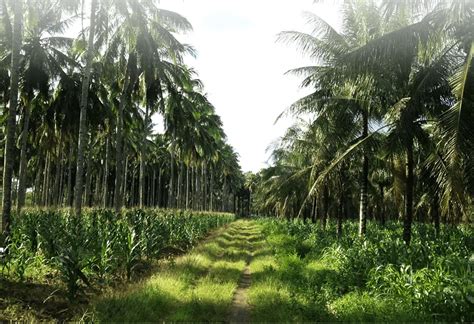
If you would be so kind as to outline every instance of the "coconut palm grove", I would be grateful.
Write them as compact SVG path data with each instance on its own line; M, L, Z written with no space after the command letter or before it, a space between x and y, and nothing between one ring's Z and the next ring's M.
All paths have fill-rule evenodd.
M192 21L152 0L0 0L0 73L2 189L0 252L0 321L187 322L474 322L474 0L335 0L340 26L332 24L316 12L301 16L311 32L282 30L273 40L310 64L289 66L289 73L297 77L305 94L277 116L268 115L268 119L291 118L294 123L276 142L268 143L270 158L266 167L255 173L241 169L238 152L230 143L222 121L205 90L205 82L187 62L200 49L182 41L182 35L192 30ZM236 97L246 93L235 88Z

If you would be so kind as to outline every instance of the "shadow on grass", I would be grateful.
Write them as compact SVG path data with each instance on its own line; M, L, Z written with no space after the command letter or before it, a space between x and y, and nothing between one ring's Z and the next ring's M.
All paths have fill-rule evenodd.
M72 315L73 309L79 307L85 303L86 299L79 299L75 305L71 305L67 298L67 294L65 290L59 289L56 285L11 281L0 277L0 321L17 316L20 314L26 315L26 319L33 319L52 320L50 319L64 320L69 319ZM23 318L15 318L19 320Z

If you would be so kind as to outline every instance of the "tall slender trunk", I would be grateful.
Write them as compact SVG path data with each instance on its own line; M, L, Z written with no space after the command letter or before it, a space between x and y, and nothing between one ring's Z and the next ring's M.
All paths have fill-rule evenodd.
M124 172L123 179L124 177L122 196L123 194L124 199L124 203L127 207L131 202L129 201L131 201L130 197L133 197L133 181L130 191L127 191L128 182L129 164L129 158L127 153L125 153L125 163ZM126 147L124 147L124 151L126 151Z
M84 200L84 204L88 207L90 207L91 203L91 195L92 175L92 158L93 158L91 153L89 149L89 154L86 165L86 178L85 187ZM91 148L91 146L88 147Z
M201 180L202 188L202 210L206 210L207 208L207 187L206 164L205 161L202 165L202 170L201 168L202 174L202 182Z
M196 210L201 210L202 203L201 194L201 176L199 170L201 168L197 167L196 168L195 170L196 174L196 193L195 197L196 201Z
M58 152L58 156L56 164L55 174L54 179L54 184L53 188L54 188L51 202L53 206L57 206L59 199L60 182L61 178L62 166L61 159L62 161L62 156L61 152Z
M130 193L129 205L132 206L134 205L135 201L135 169L134 171L133 169L132 174Z
M384 187L383 185L379 185L379 187L381 198L380 215L380 221L382 226L385 226L385 209L384 192Z
M359 222L359 236L364 236L366 232L366 226L368 210L368 176L369 170L367 150L364 146L363 150L361 182L360 193L360 199ZM368 135L368 110L364 108L363 113L363 129L362 138L366 138Z
M26 188L27 172L27 158L26 154L28 133L30 116L30 109L28 104L24 106L23 124L23 128L21 136L20 166L19 173L19 181L18 196L17 211L19 215L22 207L25 205Z
M223 212L226 211L226 188L227 186L226 181L226 177L224 176L222 191L222 193L221 208Z
M94 189L93 194L94 198L93 201L93 205L95 206L100 205L101 201L101 196L102 190L101 186L103 182L102 180L103 174L103 168L100 166L96 176Z
M66 204L67 206L71 206L73 198L72 176L73 170L73 162L74 146L71 142L70 144L69 155L68 160L69 158L68 164L69 162L68 169L67 189L67 200Z
M131 95L132 73L131 68L136 62L136 57L134 54L130 53L128 58L127 67L125 75L125 80L120 98L117 120L116 143L116 173L114 199L114 207L116 214L119 214L123 205L123 199L122 190L124 169L123 158L123 132L124 124L123 116L125 107Z
M151 190L150 205L153 207L155 207L156 197L156 170L157 169L153 168L152 179L151 186Z
M323 213L320 218L321 224L322 229L326 229L327 221L329 217L329 190L327 184L325 184L323 190L323 199L324 207Z
M179 164L177 178L177 186L176 184L177 190L176 198L177 204L176 208L181 208L181 197L182 193L181 186L182 178L182 174L183 166L181 161Z
M33 200L35 205L40 205L41 203L41 176L43 173L43 167L41 159L41 157L38 163L38 168L36 172L34 188L34 200Z
M210 168L210 202L210 208L209 206L210 211L213 211L214 208L213 203L214 185L214 173L212 168Z
M406 244L409 245L411 240L411 231L413 216L413 205L414 183L414 168L413 145L413 138L410 134L407 144L406 159L406 171L407 173L405 193L405 212L404 223L403 238Z
M198 170L198 166L197 166L193 168L194 179L193 202L193 208L194 210L198 210L199 208L198 202L199 198L198 194L199 190Z
M110 141L108 137L106 139L106 145L105 160L104 158L105 163L104 170L103 182L102 205L105 209L108 205L108 184L109 168L110 148Z
M158 182L157 203L158 207L161 207L162 201L162 171L160 167L158 174Z
M86 56L86 66L84 72L84 77L82 81L79 128L78 145L77 156L76 181L74 197L75 213L77 217L80 217L82 206L84 167L84 151L87 141L87 112L89 88L94 52L94 44L95 26L96 14L97 0L92 0L91 5L91 12L89 32L88 45Z
M115 177L114 200L114 207L116 214L120 213L123 203L122 189L123 175L123 167L124 169L123 160L123 151L122 147L123 135L123 113L126 97L122 96L119 106L117 123L116 140L116 168Z
M57 146L57 155L56 170L54 182L54 188L52 198L52 205L55 206L59 203L60 185L62 169L62 160L63 152L62 148L63 144L63 133L64 132L60 131L60 137L59 142Z
M170 165L170 178L169 183L168 202L168 208L172 208L176 207L174 205L174 172L175 168L174 167L174 145L171 152Z
M187 166L186 169L186 190L185 205L185 209L189 209L189 195L190 187L189 189L190 184L189 173L189 166Z
M139 205L142 209L143 208L145 204L145 168L145 164L146 142L146 133L148 124L149 114L149 104L147 100L146 107L145 115L144 119L145 123L144 131L142 135L142 143L140 153L140 163L139 186Z
M313 198L312 206L311 211L311 221L312 223L316 223L316 219L317 203L317 198L316 194Z
M60 179L59 198L58 204L60 207L63 206L65 194L65 185L66 167L66 161L68 160L64 160L64 162L62 165L62 170Z
M22 17L23 13L22 4L22 0L13 1L13 12L14 16L13 20L12 41L11 68L10 91L10 101L5 129L5 146L4 157L3 180L2 211L2 221L0 235L3 235L4 242L8 243L10 234L12 194L12 184L15 150L16 115L18 103L19 75L20 51L22 44Z
M340 171L339 182L339 199L337 215L337 227L336 231L338 240L342 238L342 233L343 229L342 226L344 213L345 193L345 187L344 185L346 181L344 171L342 170Z
M48 206L48 200L49 180L50 160L50 152L46 153L46 157L45 164L43 181L42 190L42 206Z

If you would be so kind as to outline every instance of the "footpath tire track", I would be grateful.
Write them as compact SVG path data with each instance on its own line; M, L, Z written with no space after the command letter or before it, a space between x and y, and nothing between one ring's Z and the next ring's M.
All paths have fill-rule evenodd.
M229 323L246 323L250 322L250 307L248 303L247 292L251 284L251 276L249 267L252 257L251 253L248 258L240 280L237 288L234 294L231 309L231 313L229 319Z
M248 291L251 285L251 279L250 264L252 261L254 255L255 245L254 247L255 239L255 227L248 227L246 233L242 233L248 237L248 256L246 260L246 265L242 273L240 280L236 289L233 297L232 304L228 321L230 323L247 323L251 321L251 309L250 305L248 301ZM250 222L247 222L248 225L254 225Z

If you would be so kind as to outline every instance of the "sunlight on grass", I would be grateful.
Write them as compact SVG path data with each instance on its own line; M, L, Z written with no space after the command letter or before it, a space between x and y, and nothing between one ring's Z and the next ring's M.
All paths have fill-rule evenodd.
M94 319L101 321L155 321L159 320L180 321L222 321L226 319L232 302L233 294L250 253L249 249L252 241L259 237L258 229L252 230L251 222L239 221L234 223L225 230L219 230L216 237L195 248L189 253L178 258L162 262L157 273L148 280L138 286L132 287L123 292L113 293L107 295L97 302L94 309Z
M344 322L350 321L353 322L378 321L413 321L414 315L407 314L407 307L401 303L378 296L369 295L368 293L351 292L332 302L328 307L329 311L340 320ZM429 320L427 317L425 320Z

